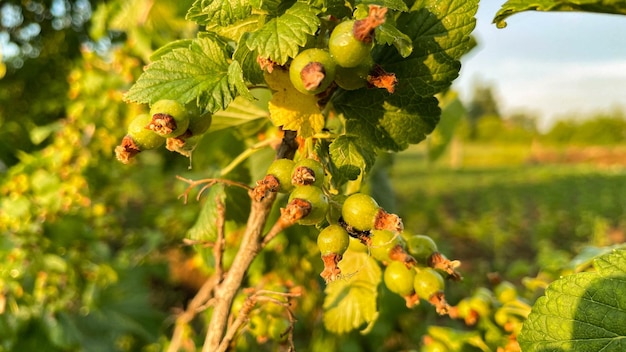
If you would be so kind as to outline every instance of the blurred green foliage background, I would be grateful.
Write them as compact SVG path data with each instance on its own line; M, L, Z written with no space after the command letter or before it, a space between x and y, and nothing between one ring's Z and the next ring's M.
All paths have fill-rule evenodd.
M159 351L167 347L175 315L194 294L210 271L182 241L206 201L183 203L178 197L187 186L174 177L203 178L213 174L270 130L266 120L253 120L239 129L227 128L212 132L195 153L192 170L188 159L163 151L141 153L138 165L124 166L116 161L112 151L123 136L128 121L148 108L122 103L122 96L139 75L153 50L174 39L193 37L196 27L183 20L190 1L54 1L10 1L2 3L3 76L0 80L0 351ZM431 235L449 257L462 259L465 281L449 287L448 297L453 304L482 286L489 286L488 273L497 272L516 283L530 302L541 292L522 284L523 278L546 275L546 282L557 277L584 245L604 246L624 242L626 198L625 147L626 122L620 112L558 122L548 131L538 131L532 116L499 117L496 101L485 99L484 86L480 98L467 103L458 122L441 125L428 141L390 158L382 158L369 183L373 194L403 217L408 231ZM298 350L387 351L417 349L430 324L468 330L462 323L439 317L425 304L409 312L402 299L384 290L380 295L381 315L369 335L334 336L323 330L320 319L323 296L322 265L316 248L314 230L297 227L282 235L254 262L247 285L285 290L301 287L304 293L294 307L298 320L295 337ZM239 181L250 183L263 174L271 158L271 150L259 152L232 172ZM275 350L277 343L258 344L248 333L239 341L239 350ZM190 341L201 343L202 335L190 330ZM227 239L231 249L237 244L237 236ZM245 207L232 214L245 217ZM274 314L261 307L256 314ZM481 350L475 346L464 346L465 350Z

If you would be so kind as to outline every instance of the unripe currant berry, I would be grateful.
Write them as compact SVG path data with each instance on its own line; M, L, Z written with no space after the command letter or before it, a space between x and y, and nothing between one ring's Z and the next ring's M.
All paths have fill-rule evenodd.
M192 136L198 136L204 134L210 127L212 123L212 114L205 112L206 113L192 114L189 115L189 121L188 130Z
M389 290L403 297L410 295L414 292L414 287L415 269L408 269L403 263L396 261L392 261L385 267L384 274L384 282Z
M286 341L288 336L288 330L290 326L289 320L283 317L271 317L269 320L267 330L268 335L272 340L277 341Z
M164 144L165 138L144 127L151 122L151 118L149 115L143 114L134 118L131 122L128 127L128 134L135 143L140 150L144 150L155 149Z
M364 244L358 239L350 236L348 249L355 252L363 252L363 253L367 252L367 246Z
M431 268L423 268L418 271L415 276L414 281L414 288L415 292L421 299L428 300L432 297L431 296L441 291L443 291L444 287L444 281L442 276L435 270Z
M494 292L496 299L502 303L507 303L515 301L517 298L517 290L514 284L508 281L502 281L494 287Z
M302 225L314 225L324 220L328 211L329 207L328 199L321 188L314 186L300 186L294 188L289 197L289 203L296 199L302 200L310 204L310 212L297 221Z
M366 86L369 73L374 64L373 60L369 56L367 59L355 67L346 68L348 67L338 66L336 67L335 82L338 86L346 90L355 90Z
M409 253L420 263L424 264L427 263L429 258L433 253L438 251L436 243L429 236L421 235L411 235L406 237L407 248Z
M344 228L336 224L332 224L323 229L319 234L317 238L317 244L322 256L333 254L337 254L342 255L347 249L350 243L350 237Z
M339 23L333 30L330 36L328 45L330 53L337 64L344 67L356 67L367 59L370 55L372 47L372 43L366 43L355 38L354 31L355 20L350 20Z
M324 179L324 169L322 165L317 161L313 159L306 158L300 160L296 162L293 168L291 178L291 183L296 186L309 185L320 187L323 185Z
M287 193L291 191L294 187L291 182L292 176L292 172L295 164L293 160L289 159L276 159L271 164L268 169L267 174L276 177L279 183L279 192L283 193Z
M376 201L368 195L363 193L355 193L346 198L342 207L342 216L344 221L350 226L360 231L368 231L373 228L380 208Z
M313 48L307 49L298 54L292 61L289 70L290 79L294 87L299 91L305 94L318 94L326 90L332 83L335 77L335 70L336 64L327 51L322 49Z
M249 318L248 323L248 329L252 334L254 336L258 339L266 338L268 335L268 327L267 323L263 317L257 314L254 314Z
M186 132L189 125L189 117L187 109L180 103L174 100L159 100L152 105L150 111L152 118L151 122L145 127L166 138L173 138L181 135Z
M390 253L395 246L399 245L401 240L399 236L390 231L386 230L372 230L371 233L370 250L372 257L381 262L385 262L389 263L392 261L390 257Z

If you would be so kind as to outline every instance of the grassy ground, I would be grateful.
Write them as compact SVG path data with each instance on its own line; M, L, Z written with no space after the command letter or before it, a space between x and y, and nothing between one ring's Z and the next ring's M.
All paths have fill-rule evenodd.
M586 163L557 164L530 162L532 152L528 146L499 146L469 145L464 147L455 162L462 167L450 168L449 154L436 164L426 164L424 148L409 149L396 157L392 173L399 214L404 218L407 231L431 235L449 256L461 259L466 270L478 276L496 270L511 279L532 275L539 269L549 270L552 265L555 269L585 245L606 245L623 241L626 230L626 168L621 166L603 167Z

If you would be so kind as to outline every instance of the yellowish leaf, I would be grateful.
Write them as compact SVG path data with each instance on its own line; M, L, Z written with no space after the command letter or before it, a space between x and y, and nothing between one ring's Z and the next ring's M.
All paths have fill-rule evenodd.
M277 68L270 74L265 73L265 79L269 86L275 91L269 103L270 118L274 125L283 127L283 129L297 131L298 135L305 138L310 137L323 129L325 121L323 116L317 104L317 98L313 95L307 95L300 92L293 87L289 78L289 72L283 69Z

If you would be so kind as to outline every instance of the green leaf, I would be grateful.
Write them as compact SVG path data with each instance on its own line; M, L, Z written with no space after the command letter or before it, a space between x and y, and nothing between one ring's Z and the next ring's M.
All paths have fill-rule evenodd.
M301 47L306 44L308 37L315 34L320 24L318 16L318 10L303 3L297 2L282 15L272 19L265 24L260 30L250 34L247 45L250 50L257 50L260 56L271 59L281 65L285 64L290 57L295 57L298 53Z
M419 143L432 131L439 121L440 110L435 95L448 89L452 82L458 76L460 65L459 58L473 47L470 35L475 26L475 15L478 5L478 0L463 1L459 0L417 0L409 12L400 14L397 20L397 29L409 37L414 51L406 58L396 51L377 48L373 54L376 62L381 64L386 71L394 73L398 81L395 93L389 94L380 90L359 90L339 93L333 99L333 104L345 117L347 134L362 137L361 142L383 150L399 151L407 148L409 144Z
M329 146L329 153L332 162L338 173L333 173L333 178L337 177L343 180L356 180L361 175L368 171L375 162L375 152L365 144L358 143L356 138L343 135L335 139Z
M386 71L395 73L398 80L397 92L407 91L416 96L429 97L447 89L458 76L461 65L459 58L473 47L470 34L475 27L476 21L474 17L478 7L478 0L417 0L409 13L402 13L397 20L397 28L412 40L413 50L412 54L406 58L395 52L388 50L376 53L375 61L382 64Z
M254 9L255 9L273 16L281 15L286 10L292 6L297 0L251 0L250 2Z
M264 82L263 72L260 67L259 63L257 62L258 52L251 50L244 44L247 39L248 35L246 32L242 37L233 55L233 59L237 60L242 67L243 72L245 80L253 84L260 84Z
M377 289L381 279L381 270L376 261L366 253L360 252L347 251L338 265L342 272L343 278L328 284L325 291L326 295L323 306L325 311L323 320L326 329L334 333L343 334L362 327L367 324L372 324L378 318L377 305Z
M253 102L238 96L225 110L222 110L215 113L212 118L212 123L210 129L211 132L230 127L237 126L259 119L265 119L269 117L269 113L259 107Z
M209 189L204 196L205 202L195 223L187 232L187 238L196 243L195 248L208 266L213 266L212 249L204 244L217 241L217 230L216 225L219 215L217 203L225 204L226 194L223 184L216 184Z
M409 144L419 143L431 132L439 121L440 111L436 97L425 97L401 95L399 91L391 95L381 90L357 90L355 91L345 91L338 94L333 103L336 109L343 114L346 120L346 134L361 138L360 143L384 150L397 151L406 149Z
M527 352L540 351L626 351L626 290L626 250L616 250L593 261L596 272L583 272L564 277L550 284L546 290L545 295L537 300L518 338L523 351Z
M401 11L408 11L408 8L406 4L403 0L357 0L355 5L378 5L382 7L387 7L385 8Z
M229 64L226 48L219 42L209 37L196 38L188 48L175 48L148 66L146 70L126 94L125 100L129 102L146 103L151 104L162 99L173 99L185 104L191 101L197 100L199 106L213 112L223 109L239 94L249 97L249 92L244 83L242 70L238 62L234 61Z
M184 49L189 48L192 43L193 43L193 39L183 39L179 40L173 41L165 45L154 51L150 57L150 60L153 62L158 60L164 55L169 53L175 49Z
M186 19L193 21L201 25L206 25L215 23L221 26L225 26L245 18L251 14L252 8L248 0L196 0L191 7L186 15Z
M394 45L402 57L407 57L411 54L413 50L413 46L410 37L403 33L399 30L392 24L386 21L385 23L377 27L375 33L375 39L377 43L383 43L389 45Z
M206 28L207 31L213 32L222 37L234 42L240 42L242 37L248 33L252 33L256 31L263 26L263 20L262 16L258 15L251 15L242 20L233 23L226 26L221 26L215 23L209 24Z
M505 19L514 14L526 11L578 11L598 13L617 14L626 15L626 3L622 1L602 0L512 0L508 0L497 13L493 21L499 29L507 26Z

